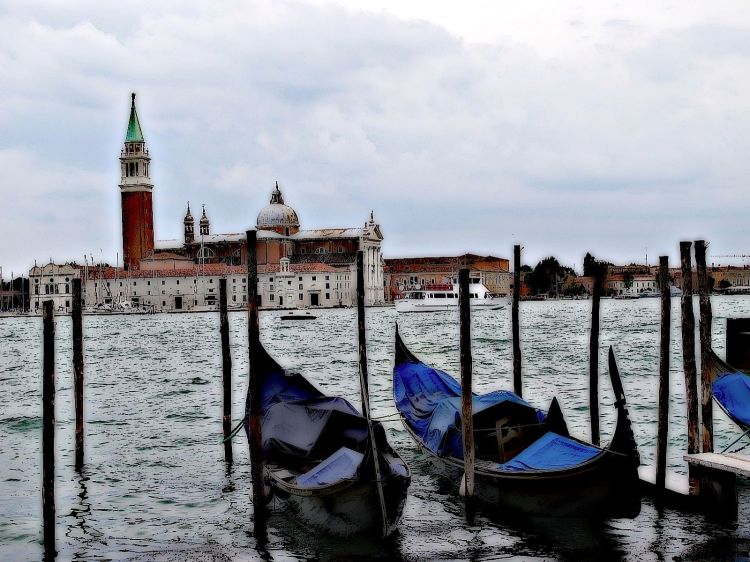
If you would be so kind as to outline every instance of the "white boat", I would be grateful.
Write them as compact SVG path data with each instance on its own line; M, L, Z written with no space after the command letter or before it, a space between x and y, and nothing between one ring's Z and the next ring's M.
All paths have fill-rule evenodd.
M459 290L458 285L446 284L442 285L426 285L423 289L407 290L401 298L395 300L395 307L398 312L425 312L451 310L458 307L459 297ZM498 297L489 292L483 284L469 284L470 307L475 308L499 309L506 304L506 298Z

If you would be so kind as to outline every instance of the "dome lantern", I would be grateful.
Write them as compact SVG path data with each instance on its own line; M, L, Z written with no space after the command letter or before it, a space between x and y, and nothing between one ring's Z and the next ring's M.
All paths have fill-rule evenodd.
M284 203L283 196L276 181L275 187L272 193L269 204L264 207L258 214L255 227L259 230L270 230L285 235L292 235L299 231L299 220L297 214L294 209Z

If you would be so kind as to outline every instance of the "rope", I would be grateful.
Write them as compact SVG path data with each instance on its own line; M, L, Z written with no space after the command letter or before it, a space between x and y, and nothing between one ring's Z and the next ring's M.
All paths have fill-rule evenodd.
M743 432L740 436L731 443L724 448L721 452L722 454L728 451L728 449L734 445L750 432L750 428L747 429L747 430ZM736 451L734 451L735 453L740 451L746 448L749 445L746 445Z
M244 420L241 420L237 425L230 433L225 439L223 439L222 443L227 443L225 442L230 441L233 439L243 426Z

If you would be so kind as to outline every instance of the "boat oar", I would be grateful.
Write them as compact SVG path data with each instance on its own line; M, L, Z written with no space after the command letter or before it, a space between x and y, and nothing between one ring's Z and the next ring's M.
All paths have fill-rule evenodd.
M364 300L363 251L357 251L357 297L358 331L359 372L362 402L362 412L367 422L371 451L373 460L375 481L382 520L382 538L387 537L390 533L380 467L379 457L369 405L368 379L367 366Z

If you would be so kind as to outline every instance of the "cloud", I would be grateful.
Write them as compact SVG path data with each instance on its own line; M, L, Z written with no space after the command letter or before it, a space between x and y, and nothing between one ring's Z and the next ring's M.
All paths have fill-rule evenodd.
M646 245L675 255L679 237L705 237L730 253L745 236L748 124L746 93L750 85L750 37L741 2L720 5L714 15L696 7L672 19L641 4L638 10L597 3L572 10L555 9L535 24L521 8L510 9L504 24L490 11L483 27L471 9L452 26L447 3L427 13L416 3L382 12L326 2L160 3L135 2L120 7L86 3L14 2L0 21L0 151L0 195L15 206L0 211L7 241L23 235L29 250L0 253L0 261L27 266L32 255L74 256L108 243L110 255L119 250L118 156L127 119L130 91L137 91L139 114L153 159L156 237L180 237L185 203L205 204L215 231L240 231L252 225L277 179L306 227L359 225L373 208L383 227L387 255L458 253L468 250L507 255L515 241L523 241L529 261L554 253L573 264L589 249L616 261L637 259ZM83 226L73 210L82 200L97 219ZM56 235L39 230L39 216L55 217ZM16 182L31 183L29 194L10 193ZM729 219L738 220L730 236L724 226Z

